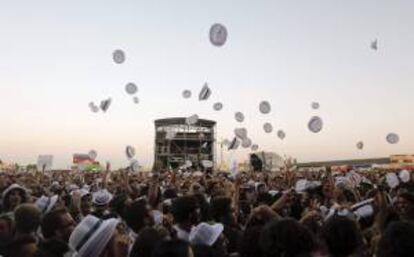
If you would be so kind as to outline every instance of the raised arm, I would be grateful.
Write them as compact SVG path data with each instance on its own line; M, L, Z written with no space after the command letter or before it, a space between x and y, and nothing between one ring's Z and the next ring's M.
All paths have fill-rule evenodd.
M148 203L155 209L157 208L158 202L159 184L159 175L154 173L152 177L149 185L148 196Z

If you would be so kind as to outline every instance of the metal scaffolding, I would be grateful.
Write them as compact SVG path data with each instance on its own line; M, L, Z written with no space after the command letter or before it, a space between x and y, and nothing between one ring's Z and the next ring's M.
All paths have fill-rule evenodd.
M216 123L215 121L200 119L194 124L190 125L186 123L186 118L179 117L181 118L168 118L155 120L155 136L154 159L154 170L163 170L183 166L186 162L191 161L193 169L202 169L201 161L208 160L215 163L215 129Z

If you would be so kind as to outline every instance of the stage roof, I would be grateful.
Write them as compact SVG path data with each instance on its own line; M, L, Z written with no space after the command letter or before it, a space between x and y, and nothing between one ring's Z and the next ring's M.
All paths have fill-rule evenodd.
M155 126L164 126L173 125L186 124L186 118L184 117L172 117L174 118L170 118L158 119L154 121ZM216 122L211 120L202 119L198 119L198 122L195 124L193 125L201 126L199 125L204 126L211 127L216 125Z

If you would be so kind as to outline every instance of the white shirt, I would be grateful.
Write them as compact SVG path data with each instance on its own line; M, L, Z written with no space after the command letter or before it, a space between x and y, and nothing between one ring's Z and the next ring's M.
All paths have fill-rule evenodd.
M128 236L130 240L130 242L128 252L128 256L130 256L132 249L136 239L137 239L138 235L139 234L136 234L133 230L128 228L129 229Z
M187 242L189 242L189 233L186 231L180 228L179 227L178 225L175 225L172 227L176 230L177 234L177 238L183 240Z

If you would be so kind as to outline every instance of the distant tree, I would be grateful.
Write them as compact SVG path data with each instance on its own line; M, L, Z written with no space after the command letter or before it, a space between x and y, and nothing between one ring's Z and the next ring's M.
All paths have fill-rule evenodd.
M35 164L30 164L26 166L26 169L29 170L36 170L37 169L37 165Z

